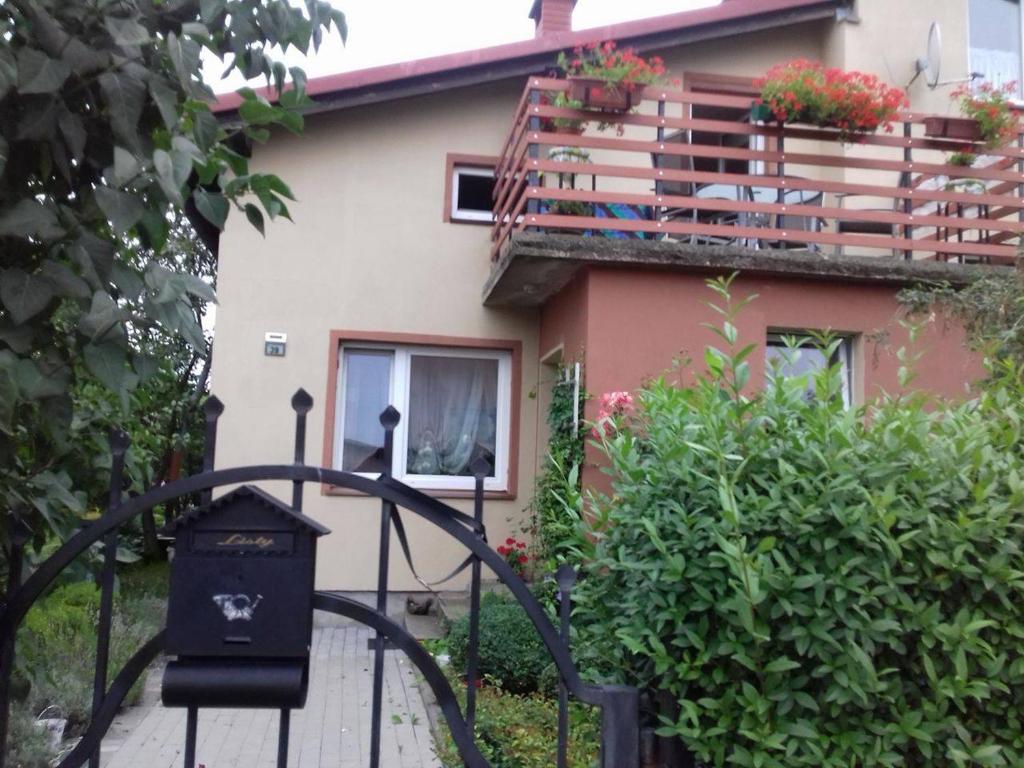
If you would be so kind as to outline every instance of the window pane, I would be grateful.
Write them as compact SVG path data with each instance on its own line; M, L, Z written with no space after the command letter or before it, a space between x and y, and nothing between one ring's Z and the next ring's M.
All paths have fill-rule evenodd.
M390 403L392 353L387 351L363 350L345 350L343 367L344 409L342 470L350 471L380 473L386 468L383 458L384 432L379 420L380 414Z
M491 213L493 204L492 195L495 183L494 176L485 176L466 173L458 173L457 178L457 209L465 211L470 210Z
M470 464L480 455L487 460L493 471L496 447L498 360L419 355L411 355L408 413L408 438L407 473L417 475L471 476Z
M983 75L984 80L998 86L1021 79L1021 9L1019 0L969 0L969 45L970 69Z
M777 377L790 378L805 377L804 399L813 400L816 395L815 376L830 364L823 350L809 342L804 342L801 346L791 347L776 339L770 339L766 348L766 383ZM849 362L849 340L844 340L838 349L836 357L831 362L840 364L841 372L842 400L849 406L850 375Z

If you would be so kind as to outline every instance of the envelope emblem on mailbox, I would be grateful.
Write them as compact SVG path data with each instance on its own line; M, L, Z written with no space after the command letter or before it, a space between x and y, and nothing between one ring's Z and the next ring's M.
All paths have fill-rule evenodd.
M257 594L255 600L244 594L220 594L212 596L212 600L222 611L225 617L229 621L241 620L248 621L252 620L254 611L262 599L262 595Z

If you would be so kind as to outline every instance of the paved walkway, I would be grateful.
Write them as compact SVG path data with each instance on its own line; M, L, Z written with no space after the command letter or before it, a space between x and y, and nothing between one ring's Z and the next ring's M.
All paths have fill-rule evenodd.
M291 713L289 768L366 768L369 764L372 675L372 654L368 649L371 630L351 625L314 629L310 690L305 709ZM125 711L116 719L102 745L103 768L182 768L185 725L185 709L165 709L159 702L160 675L150 674L141 704ZM413 667L399 651L386 651L381 760L382 768L441 768L434 754L428 719ZM256 768L275 767L279 716L276 711L200 709L197 745L197 764L210 768Z

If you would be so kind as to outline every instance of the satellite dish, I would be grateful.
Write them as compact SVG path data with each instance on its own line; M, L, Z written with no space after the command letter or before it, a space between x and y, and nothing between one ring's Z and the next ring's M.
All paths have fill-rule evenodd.
M916 61L916 74L912 81L924 74L925 81L929 88L934 89L940 85L940 76L942 49L941 29L938 22L932 22L929 30L926 55Z

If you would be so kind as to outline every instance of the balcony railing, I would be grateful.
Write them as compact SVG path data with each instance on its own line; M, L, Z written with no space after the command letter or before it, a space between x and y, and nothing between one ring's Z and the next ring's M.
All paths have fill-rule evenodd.
M901 113L892 133L878 132L845 144L837 129L752 122L750 98L647 87L638 111L624 114L567 109L551 105L552 95L568 89L566 80L533 77L527 82L496 170L492 259L497 259L511 236L521 230L573 233L588 236L737 244L752 248L800 248L825 255L849 253L964 262L1011 263L1024 225L1024 142L991 151L967 141L925 137L923 114ZM589 121L583 135L555 132L555 118ZM973 168L948 163L948 154L973 151L979 156Z

